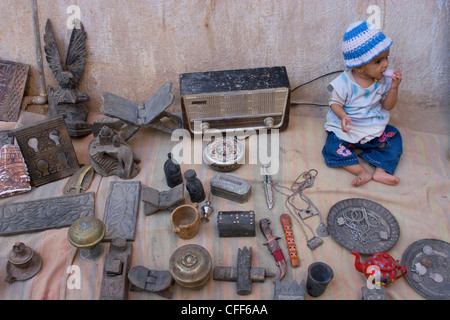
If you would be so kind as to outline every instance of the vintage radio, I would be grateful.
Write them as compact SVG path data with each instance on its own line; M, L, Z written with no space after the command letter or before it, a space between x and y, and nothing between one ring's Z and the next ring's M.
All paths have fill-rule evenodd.
M264 68L244 69L180 74L180 90L183 121L183 127L193 133L201 133L209 129L216 129L221 132L253 129L257 131L261 129L267 129L270 133L271 129L283 130L288 126L290 106L290 84L285 67L270 67Z

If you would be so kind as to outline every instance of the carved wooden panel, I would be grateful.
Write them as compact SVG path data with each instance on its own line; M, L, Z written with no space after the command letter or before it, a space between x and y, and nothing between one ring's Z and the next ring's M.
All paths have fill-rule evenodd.
M32 185L36 187L51 182L67 177L75 173L79 169L79 165L73 145L65 124L64 118L61 116L42 121L29 126L10 131L15 136L20 147L29 171Z
M141 190L141 185L140 181L113 181L110 183L103 220L106 226L106 234L104 238L105 241L110 241L114 238L120 237L133 242L135 238L136 224L139 206Z
M28 75L30 67L29 65L8 61L0 60L0 121L17 122L20 110Z
M94 193L90 192L76 195L50 198L11 204L0 207L0 236L12 235L17 234L41 231L49 229L68 227L79 218L85 216L94 216Z

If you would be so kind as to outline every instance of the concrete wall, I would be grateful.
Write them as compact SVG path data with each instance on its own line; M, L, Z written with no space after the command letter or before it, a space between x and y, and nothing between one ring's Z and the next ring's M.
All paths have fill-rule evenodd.
M180 73L283 65L287 68L292 88L324 74L344 68L340 47L344 31L351 22L376 18L385 33L395 41L390 54L392 66L402 69L404 79L401 87L399 103L392 113L392 124L424 131L448 134L450 117L449 55L450 49L448 33L450 2L446 0L386 0L382 1L330 0L120 0L37 0L41 34L43 36L46 19L50 19L59 44L61 54L65 57L71 31L65 25L76 13L67 9L74 4L79 9L80 17L88 34L87 46L88 50L86 70L79 88L91 96L91 100L87 105L91 112L97 112L102 104L101 93L107 91L135 101L144 101L167 81L173 82L173 91L176 96L173 108L180 108L178 78ZM29 64L33 67L25 94L34 95L39 94L39 80L35 55L31 5L29 0L0 0L0 58ZM333 78L333 74L294 91L292 101L325 104L328 97L324 87ZM296 106L306 114L323 117L328 109L324 107ZM44 58L45 79L48 85L57 86L54 78ZM369 5L376 5L380 10L378 18L375 12L367 12Z

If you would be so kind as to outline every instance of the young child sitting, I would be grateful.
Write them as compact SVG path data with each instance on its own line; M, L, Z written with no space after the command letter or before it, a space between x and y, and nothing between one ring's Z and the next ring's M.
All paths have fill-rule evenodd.
M394 127L388 124L390 115L389 110L393 109L397 101L398 95L398 88L402 79L401 72L397 70L388 76L387 74L389 49L393 41L367 22L360 21L350 25L344 36L342 47L345 64L348 69L341 74L328 85L327 89L331 93L329 104L331 109L326 116L325 130L329 132L322 152L327 166L332 167L340 167L357 176L351 185L358 187L373 179L378 182L394 186L398 184L400 179L393 175L402 153L402 139L399 131ZM369 173L359 162L358 156L376 167L373 174ZM354 154L356 148L362 150L358 155Z

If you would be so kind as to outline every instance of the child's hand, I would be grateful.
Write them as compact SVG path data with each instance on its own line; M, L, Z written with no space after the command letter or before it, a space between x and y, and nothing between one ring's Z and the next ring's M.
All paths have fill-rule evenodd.
M389 77L392 79L391 88L392 89L397 89L399 86L402 80L402 75L400 70L396 70L394 73L394 76Z
M341 128L343 132L349 132L350 130L351 129L347 126L352 123L352 121L350 117L346 116L341 119Z

